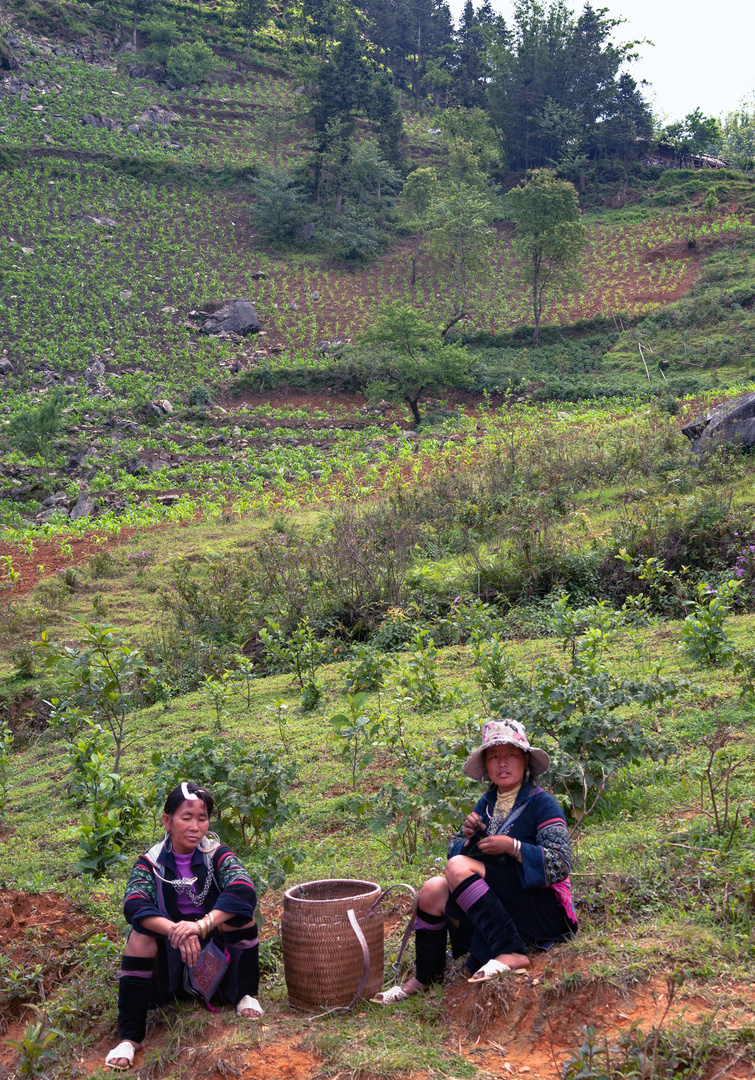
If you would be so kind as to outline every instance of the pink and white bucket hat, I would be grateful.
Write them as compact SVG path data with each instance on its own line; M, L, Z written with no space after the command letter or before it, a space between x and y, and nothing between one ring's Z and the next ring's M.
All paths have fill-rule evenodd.
M463 766L464 774L477 781L489 780L485 767L484 755L487 748L497 745L510 744L529 754L529 767L532 777L547 772L550 766L550 758L546 751L530 745L524 726L520 722L508 718L488 721L482 727L481 747L474 751Z

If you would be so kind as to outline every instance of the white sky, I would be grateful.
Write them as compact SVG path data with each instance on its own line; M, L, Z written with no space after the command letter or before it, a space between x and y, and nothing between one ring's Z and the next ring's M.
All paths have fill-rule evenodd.
M593 0L593 8L607 7L611 17L628 20L614 32L617 41L647 39L655 43L640 46L640 59L628 68L636 80L646 79L651 85L644 90L655 112L670 121L680 119L698 107L707 115L721 116L737 108L743 98L755 94L755 0L687 0L683 3L670 0ZM514 7L513 0L492 0L493 8L510 21ZM456 19L463 6L463 0L449 0ZM566 0L570 7L581 12L583 0Z

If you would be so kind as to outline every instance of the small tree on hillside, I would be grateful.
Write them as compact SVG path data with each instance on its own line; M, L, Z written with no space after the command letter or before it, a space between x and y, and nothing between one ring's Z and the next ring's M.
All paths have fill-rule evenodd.
M686 156L710 153L717 153L721 142L721 129L718 121L714 116L706 117L698 107L681 121L670 124L661 130L658 141L668 143L673 149L679 164Z
M307 212L307 200L286 168L272 169L262 166L253 189L256 199L249 211L255 226L270 240L277 243L291 240L304 223Z
M246 32L246 58L248 61L250 54L251 38L252 32L264 25L269 15L267 0L236 0L236 18L239 24Z
M373 351L363 354L369 374L368 391L401 400L408 404L417 424L422 423L418 405L422 397L430 390L454 386L469 368L469 358L465 349L457 345L443 343L440 329L407 305L395 303L382 308L376 325L361 339L366 345L384 345L384 350L376 356Z
M402 220L412 233L412 263L411 284L415 285L419 257L425 238L428 225L430 208L439 186L438 176L434 167L417 168L407 176L402 191Z
M495 214L495 207L488 193L469 183L452 181L439 191L430 208L429 214L431 234L430 246L433 254L441 258L451 271L449 304L450 311L443 330L443 335L459 321L472 313L472 289L482 285L490 272L490 255L494 234L490 226Z
M534 321L534 345L539 346L539 334L541 318L547 292L557 287L565 288L573 277L576 264L585 244L586 232L581 220L577 191L571 183L559 179L553 170L542 169L533 171L525 184L508 193L507 204L518 227L513 247L521 263L523 276L532 289L532 302Z
M294 117L289 114L284 104L277 101L259 113L256 117L254 123L255 133L258 137L263 147L271 152L273 157L273 168L278 169L278 158L282 143L292 133L294 126Z

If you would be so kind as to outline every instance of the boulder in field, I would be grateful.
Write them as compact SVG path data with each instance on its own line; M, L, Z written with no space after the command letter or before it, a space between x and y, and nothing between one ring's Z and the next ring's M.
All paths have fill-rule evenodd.
M97 114L85 114L81 122L86 126L90 126L96 128L101 128L109 131L120 130L121 124L114 118Z
M181 116L169 109L156 105L150 105L137 119L139 123L148 123L166 126L170 124L181 120Z
M204 321L201 328L204 333L216 335L223 334L234 334L242 336L259 332L261 325L253 305L247 298L235 298L226 302Z
M4 42L0 37L0 68L7 70L14 70L19 67L19 63L7 38Z
M132 79L143 78L150 80L157 83L164 83L166 78L164 69L159 66L155 66L147 64L129 66L128 73Z
M69 516L70 520L75 521L85 516L94 516L96 505L95 501L88 492L81 492L76 503L70 511Z
M723 443L730 443L746 448L755 446L755 393L750 393L731 401L714 407L685 426L681 431L692 443L692 450L697 453L704 453L715 445Z

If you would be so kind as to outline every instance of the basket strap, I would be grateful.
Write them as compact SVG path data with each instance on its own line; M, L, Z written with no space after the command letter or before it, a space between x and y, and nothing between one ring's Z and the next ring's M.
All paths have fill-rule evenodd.
M363 969L359 985L354 998L348 1007L351 1010L363 993L368 981L370 973L370 957L369 946L358 922L356 916L354 909L348 909L347 916L350 924L361 947L363 959Z

